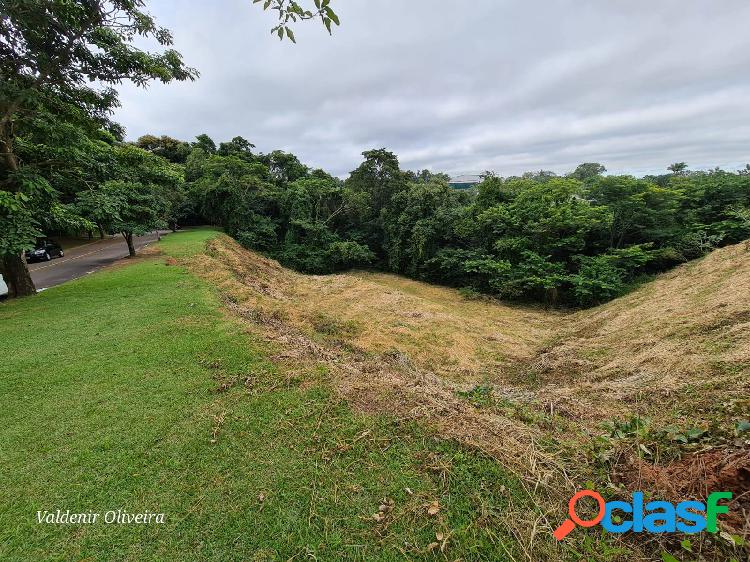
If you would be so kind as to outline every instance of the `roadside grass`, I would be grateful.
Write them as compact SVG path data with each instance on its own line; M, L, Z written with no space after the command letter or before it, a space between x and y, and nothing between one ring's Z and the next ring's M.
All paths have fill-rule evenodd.
M185 230L165 237L159 243L159 248L168 256L176 258L188 258L204 251L206 242L215 237L218 233L215 229L204 227Z
M158 255L95 274L25 299L0 304L0 499L0 560L286 560L292 558L374 560L437 558L476 560L522 559L526 557L500 518L508 505L527 503L519 482L492 459L440 439L425 428L380 416L356 415L328 389L325 372L305 373L306 385L284 376L269 359L263 344L221 311L217 290ZM78 512L118 510L166 513L163 525L53 525L37 523L37 510ZM160 246L167 255L182 258L198 253L215 233L205 228L167 236ZM573 557L575 551L560 552L546 556Z

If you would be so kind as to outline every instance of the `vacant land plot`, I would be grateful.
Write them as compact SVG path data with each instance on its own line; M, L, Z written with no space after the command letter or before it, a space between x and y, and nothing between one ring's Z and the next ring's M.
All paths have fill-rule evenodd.
M4 405L0 417L0 559L61 559L287 560L292 559L635 560L680 550L680 545L620 542L593 532L575 534L559 546L550 535L572 490L592 483L612 497L644 482L624 477L636 470L664 493L701 494L687 485L670 491L669 485L691 471L666 468L692 452L710 445L715 451L699 466L720 472L731 458L737 487L743 472L742 446L732 429L745 416L746 373L743 305L717 280L695 297L708 308L694 322L712 323L713 330L684 327L679 345L693 349L690 337L705 344L717 370L700 369L700 386L680 379L675 365L668 412L623 400L617 385L635 385L634 393L655 391L660 381L647 369L662 369L657 347L634 363L622 359L628 345L640 345L668 310L661 310L634 338L616 337L607 324L633 331L649 314L642 292L588 313L571 315L464 298L455 291L370 272L318 277L297 275L208 229L169 236L153 254L23 300L0 304L0 396ZM37 523L37 510L164 512L163 525L49 525ZM736 247L705 263L723 279L748 265ZM718 424L703 423L720 408L697 409L689 420L687 396L727 397ZM732 321L719 325L707 313L729 298ZM734 547L709 543L700 547L741 557ZM669 292L669 275L645 291ZM631 454L645 443L650 455ZM660 433L671 419L675 433ZM732 521L739 533L748 522ZM688 434L697 425L706 432ZM649 426L640 415L656 419Z
M338 391L356 410L424 421L444 435L481 450L500 461L534 491L534 503L554 509L570 491L590 481L617 493L647 488L671 499L705 496L707 480L735 494L733 531L748 532L750 465L746 428L750 413L750 257L744 245L730 246L663 276L623 298L598 308L573 314L510 306L496 301L465 298L457 291L384 274L358 272L328 276L302 276L243 248L224 236L210 242L208 253L191 262L190 269L219 288L229 310L248 321L248 328L279 347L278 360L289 365L325 365ZM546 536L553 522L545 518L520 525L523 544L539 544L539 529Z

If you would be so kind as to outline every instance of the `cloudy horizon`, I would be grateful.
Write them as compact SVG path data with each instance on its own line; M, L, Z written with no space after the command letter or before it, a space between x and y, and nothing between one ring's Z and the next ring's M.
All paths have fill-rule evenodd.
M205 132L218 142L242 135L266 153L277 148L295 153L304 163L343 176L360 164L363 150L385 147L397 154L404 169L427 169L455 174L491 170L505 176L543 168L564 174L587 160L603 163L610 173L663 173L670 162L687 161L693 170L721 166L732 171L750 162L750 36L745 30L750 4L734 0L721 3L667 0L659 3L612 1L505 2L478 0L463 11L447 0L333 0L342 25L329 37L320 24L309 22L295 26L297 45L270 36L274 18L249 0L232 0L211 6L197 0L150 2L149 9L159 24L171 30L186 63L201 71L196 83L156 84L145 90L126 84L120 88L122 105L114 117L126 127L129 141L147 133L189 140Z

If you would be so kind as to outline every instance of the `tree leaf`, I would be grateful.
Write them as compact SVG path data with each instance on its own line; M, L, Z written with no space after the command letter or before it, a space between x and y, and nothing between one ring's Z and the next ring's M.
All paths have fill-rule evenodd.
M335 13L330 7L326 7L325 10L326 14L337 26L341 24L338 17Z

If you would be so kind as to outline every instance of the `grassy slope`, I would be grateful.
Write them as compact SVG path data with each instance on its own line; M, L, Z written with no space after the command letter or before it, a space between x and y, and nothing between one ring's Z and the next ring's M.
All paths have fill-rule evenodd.
M321 356L330 357L337 386L356 408L419 415L448 435L486 450L510 468L515 457L534 476L546 457L561 462L578 487L589 480L611 494L608 483L613 471L619 474L636 444L632 439L595 439L605 432L602 421L625 420L635 414L652 418L649 434L637 433L665 461L710 444L722 447L734 442L735 425L747 417L750 299L750 255L743 244L725 248L661 276L629 295L592 310L563 314L464 299L455 291L390 275L353 272L328 276L303 276L245 249L225 236L210 242L210 252L191 263L191 270L220 288L232 311L247 320L247 325L282 344L292 362L301 361L312 341L323 347ZM543 544L556 520L553 515L532 524L515 520L518 528L530 532L521 538L537 559L553 558ZM673 425L683 432L696 427L708 430L706 438L683 447L658 434L661 429ZM551 514L565 501L554 497L548 504ZM461 410L456 394L476 408ZM563 494L566 487L553 480L551 489ZM733 482L735 494L742 494L742 482ZM674 542L666 548L681 550Z
M155 257L86 277L30 298L0 305L0 474L0 560L54 559L209 560L283 559L314 554L319 559L394 559L423 554L438 532L453 533L446 546L450 558L499 559L519 555L512 537L494 523L511 495L519 494L517 484L493 461L384 418L357 416L328 392L324 373L307 374L321 383L301 385L281 375L239 323L222 316L215 291L182 269ZM118 508L167 513L165 525L37 525L36 510L104 511ZM168 237L163 244L165 253L185 257L200 250L211 231L195 231ZM385 497L394 500L394 510L379 524L371 518ZM219 393L217 379L248 381ZM429 517L424 506L437 499L441 513Z
M202 260L196 270L248 313L260 311L297 329L318 342L335 346L341 342L374 356L397 351L413 365L466 392L474 386L490 386L511 398L535 396L546 409L552 402L571 418L596 422L638 414L655 418L660 425L710 423L723 413L714 408L729 400L746 404L750 386L750 254L745 243L726 247L660 276L629 294L593 309L570 314L510 305L496 301L463 299L457 291L389 274L354 272L325 276L302 276L244 248L225 236L213 242L211 256ZM739 419L735 416L721 425L730 432ZM696 393L702 398L699 419L695 407ZM750 413L746 406L737 416Z
M324 335L329 339L344 338L351 345L374 354L395 350L405 355L420 368L428 369L447 379L466 384L487 380L497 380L501 374L532 358L540 343L551 336L562 315L539 309L510 305L494 301L465 299L455 290L388 274L356 271L324 276L301 275L281 266L276 262L244 248L228 237L221 237L211 244L210 256L192 263L197 272L239 303L278 317L313 337Z
M662 425L715 425L720 421L730 432L738 421L750 415L750 248L745 242L715 250L703 258L690 262L660 276L627 295L596 308L575 313L563 327L556 342L542 355L543 378L559 395L572 396L578 401L587 402L589 409L603 411L611 417L636 413L650 417ZM726 407L729 402L736 403L734 415L727 416Z

